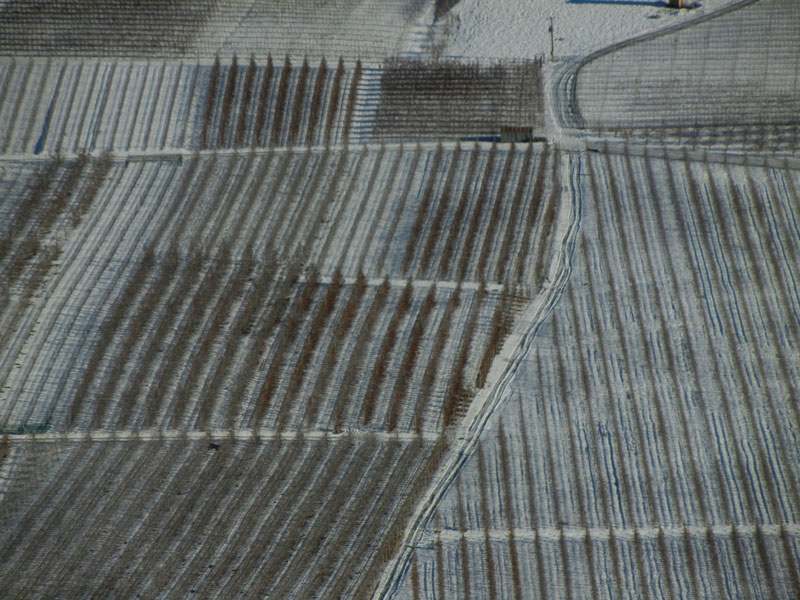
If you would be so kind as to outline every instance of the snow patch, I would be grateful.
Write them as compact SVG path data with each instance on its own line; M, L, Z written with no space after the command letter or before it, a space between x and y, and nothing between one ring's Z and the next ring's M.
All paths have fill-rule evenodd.
M609 45L701 16L735 3L738 0L703 0L700 7L690 10L668 9L665 1L561 0L462 0L444 18L452 21L451 35L443 54L475 58L530 58L550 55L550 36L548 30L552 16L554 26L554 56L584 55Z

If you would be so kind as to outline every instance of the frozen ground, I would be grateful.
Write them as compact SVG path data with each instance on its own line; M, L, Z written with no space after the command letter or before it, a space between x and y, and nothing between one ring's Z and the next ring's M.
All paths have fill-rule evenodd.
M550 54L549 17L553 16L556 56L584 55L612 44L659 29L677 24L735 3L736 0L702 0L700 8L690 10L667 9L665 1L559 0L463 0L453 8L448 18L451 35L443 53L457 56L503 58L529 58Z

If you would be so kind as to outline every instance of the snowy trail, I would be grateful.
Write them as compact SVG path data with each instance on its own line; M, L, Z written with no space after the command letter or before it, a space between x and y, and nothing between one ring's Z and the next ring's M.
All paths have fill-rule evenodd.
M454 436L457 446L453 448L410 520L406 531L404 547L397 559L389 563L382 576L374 597L383 599L391 596L397 589L411 563L413 549L423 533L435 509L465 463L474 452L480 437L500 405L510 398L510 387L522 362L528 354L538 331L560 299L566 287L572 267L572 258L580 225L581 199L579 193L580 156L564 153L561 159L570 174L570 184L563 190L557 240L561 252L557 254L550 268L550 286L531 303L519 318L518 324L528 324L523 331L517 331L508 337L488 376L489 383L474 398L466 415Z

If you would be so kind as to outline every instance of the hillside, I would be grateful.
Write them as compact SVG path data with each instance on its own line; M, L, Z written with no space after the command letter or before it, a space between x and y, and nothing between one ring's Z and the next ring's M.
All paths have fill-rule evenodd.
M0 590L12 597L529 598L791 598L800 596L800 361L798 94L800 12L793 0L708 0L699 8L677 12L654 2L321 1L127 2L0 0L0 515ZM555 57L550 58L549 11L555 16Z

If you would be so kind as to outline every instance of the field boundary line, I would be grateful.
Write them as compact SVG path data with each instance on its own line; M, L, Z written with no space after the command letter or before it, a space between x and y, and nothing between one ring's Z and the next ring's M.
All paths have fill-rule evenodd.
M173 440L245 441L254 440L268 441L277 440L291 441L296 440L327 440L333 442L345 439L354 439L359 440L374 439L379 442L395 442L412 443L417 441L434 442L440 440L440 433L424 432L420 435L415 432L397 432L375 431L363 429L346 429L341 433L325 430L295 431L278 431L274 429L238 429L230 430L222 429L198 430L160 429L134 430L98 430L12 434L6 434L10 444L21 443L58 443L83 441L98 442L147 442Z
M626 528L584 527L544 527L536 529L522 528L513 528L513 536L516 541L534 542L538 540L551 541L558 541L564 538L570 541L583 542L587 536L592 540L605 541L613 538L633 542L636 538L645 539L656 539L662 535L667 538L682 540L685 535L705 539L708 534L719 537L730 536L734 534L749 537L761 534L777 537L785 533L795 536L800 536L800 523L770 523L768 524L718 524L703 526L679 526L657 527L651 526ZM469 542L484 542L487 534L491 541L508 543L509 529L470 529L466 530L442 529L439 534L443 541L460 542L462 536Z
M258 155L267 155L271 153L292 153L301 155L307 152L316 153L323 153L327 151L347 151L351 153L364 151L377 150L382 147L386 150L396 150L413 147L407 142L373 142L344 144L318 145L306 146L306 145L263 147L252 148L248 147L209 149L188 149L184 148L141 150L112 149L110 156L113 161L147 162L170 161L215 155L223 157L245 155L252 153ZM38 154L24 153L0 153L0 162L25 162L48 161L53 159L54 154L42 152ZM440 145L445 149L454 149L463 141L455 139L445 141L419 140L419 146L423 149L435 149ZM499 149L509 148L513 143L482 141L472 142L479 150L488 151L495 145ZM106 149L93 149L84 153L91 158L97 158L107 153ZM60 155L67 160L76 157L84 152L66 151ZM541 146L545 142L530 142L530 144Z
M788 153L784 154L749 152L745 149L733 151L708 149L689 149L683 145L667 143L663 144L637 143L633 141L611 141L600 139L586 139L586 147L588 151L601 153L606 152L616 155L623 155L627 152L630 156L669 159L676 161L683 161L686 157L693 162L705 162L728 165L765 167L795 170L800 170L800 156Z

